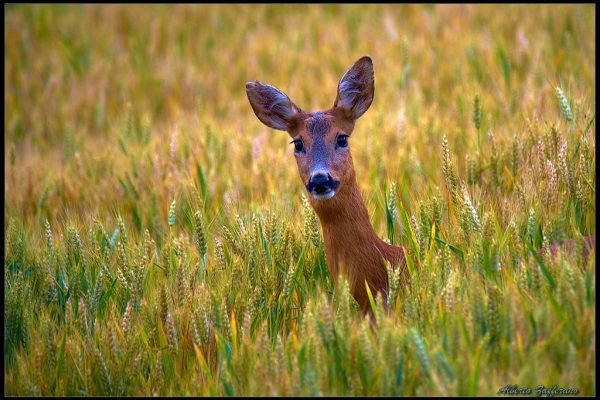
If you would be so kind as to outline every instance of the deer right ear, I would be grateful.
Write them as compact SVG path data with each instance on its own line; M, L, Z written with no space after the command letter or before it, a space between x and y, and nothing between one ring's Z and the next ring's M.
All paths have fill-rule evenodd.
M249 101L258 119L266 125L274 129L280 130L289 131L295 123L297 115L302 112L289 98L288 96L273 86L255 81L246 83L246 90Z
M340 110L346 117L352 120L358 119L370 106L373 100L374 94L374 74L372 61L370 57L364 56L357 61L345 74L339 82L337 96L334 105L334 109Z

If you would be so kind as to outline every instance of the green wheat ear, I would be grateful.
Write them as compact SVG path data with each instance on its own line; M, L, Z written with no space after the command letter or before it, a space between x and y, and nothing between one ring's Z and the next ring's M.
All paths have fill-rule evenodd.
M208 250L208 245L203 221L202 216L199 210L195 211L193 221L194 219L194 240L199 256L203 259L206 254Z
M47 247L50 252L52 251L54 247L51 229L48 219L45 219L44 223L46 238Z
M167 333L167 340L170 351L174 354L178 352L178 346L177 333L174 320L170 312L168 312L166 317Z
M389 195L386 199L386 215L388 238L393 245L394 239L394 223L397 213L396 203L397 197L397 186L395 182L393 182L390 188Z
M291 260L290 265L290 266L285 278L282 294L284 299L290 298L289 297L292 292L296 267L296 263Z
M174 199L170 205L168 215L168 222L169 226L173 226L175 224L176 220L176 200Z
M132 310L131 301L127 303L127 304L123 319L122 318L121 328L123 332L123 334L126 340L130 339L129 338L129 335L131 315Z
M555 89L557 97L559 102L563 117L569 122L573 122L574 119L573 116L572 110L568 100L563 91L558 85Z
M482 113L481 102L479 94L476 94L474 100L473 118L473 122L478 132L481 126Z
M451 196L452 203L457 210L460 205L458 190L458 179L454 170L454 165L451 159L450 154L448 140L447 136L443 134L442 141L442 170L445 180L447 188Z
M304 229L306 237L309 238L315 247L318 248L321 242L319 226L319 222L315 212L310 205L308 200L304 193L302 195L302 203L304 214Z
M117 217L119 229L119 233L121 238L121 241L126 245L129 241L127 231L123 220L121 216L120 215Z
M535 239L537 223L537 220L535 211L533 207L531 207L529 211L529 215L527 221L527 237L531 244L532 243L533 243Z
M424 340L416 328L411 328L410 332L415 345L415 351L423 372L426 376L430 377L431 369L431 363Z

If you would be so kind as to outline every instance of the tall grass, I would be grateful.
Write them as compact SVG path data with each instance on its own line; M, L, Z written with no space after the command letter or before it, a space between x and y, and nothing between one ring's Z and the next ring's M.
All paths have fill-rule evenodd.
M294 5L74 6L27 5L7 6L5 20L5 343L5 391L10 395L491 395L507 384L575 387L584 395L595 395L595 252L584 252L582 237L595 234L595 5L527 6ZM349 65L365 53L375 62L376 96L370 110L357 123L351 146L360 187L379 236L405 247L412 280L405 288L390 268L391 294L375 299L376 328L361 316L343 278L334 287L328 273L318 219L306 201L285 133L268 130L257 121L244 95L244 82L256 79L278 86L307 111L331 106L338 80ZM551 258L549 244L575 240L574 251L561 250Z

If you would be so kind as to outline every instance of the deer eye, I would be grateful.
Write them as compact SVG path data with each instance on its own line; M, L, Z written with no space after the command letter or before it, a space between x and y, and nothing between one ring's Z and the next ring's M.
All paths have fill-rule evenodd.
M298 140L300 139L292 141L292 142L294 145L294 149L296 153L298 153L302 151L304 147L302 140Z
M348 146L348 135L341 135L337 137L337 145L340 147L344 148Z

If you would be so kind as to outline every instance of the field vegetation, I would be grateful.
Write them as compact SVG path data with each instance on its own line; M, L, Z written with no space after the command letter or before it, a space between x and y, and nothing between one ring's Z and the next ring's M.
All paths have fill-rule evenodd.
M5 135L4 382L6 395L495 395L503 385L574 387L583 395L595 396L595 251L584 252L584 236L595 235L595 5L219 5L139 6L5 5ZM307 203L286 133L268 129L255 118L246 96L244 83L256 79L279 87L306 111L325 109L333 105L337 83L348 66L367 53L375 66L375 101L358 123L350 142L359 185L376 231L390 242L405 246L411 273L410 286L400 289L392 271L390 297L373 299L376 330L362 317L344 281L334 288L328 273L318 218ZM573 239L572 252L561 249L551 258L548 247Z

